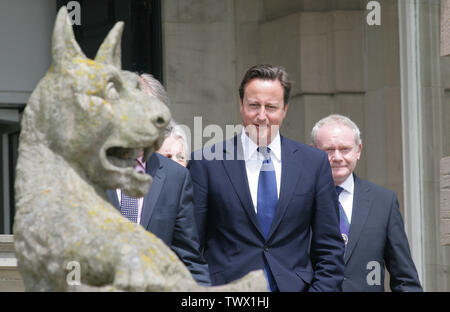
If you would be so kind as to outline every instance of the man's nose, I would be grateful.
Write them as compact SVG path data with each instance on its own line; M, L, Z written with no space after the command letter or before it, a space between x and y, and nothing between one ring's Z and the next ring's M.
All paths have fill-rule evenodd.
M264 121L266 120L266 112L264 107L263 106L259 109L258 114L257 116L259 120Z
M336 160L340 160L342 159L342 155L340 150L339 149L335 149L331 154L331 156L330 154L331 159Z

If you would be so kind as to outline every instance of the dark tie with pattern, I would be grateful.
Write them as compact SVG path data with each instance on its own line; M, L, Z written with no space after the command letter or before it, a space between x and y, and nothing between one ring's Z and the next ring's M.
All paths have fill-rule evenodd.
M131 197L122 192L121 199L120 210L123 216L127 217L131 222L137 223L138 211L138 199L133 197Z
M259 173L257 197L257 216L260 227L265 239L267 238L274 216L276 207L278 202L277 189L275 170L270 155L270 148L266 147L258 147L258 151L264 156L264 159ZM265 270L271 291L277 290L276 282L265 259Z
M350 224L346 214L341 203L340 204L339 197L340 194L343 190L343 188L339 186L336 186L336 190L338 197L339 208L340 216L340 228L341 234L345 243L345 247L347 247L348 240L349 234Z

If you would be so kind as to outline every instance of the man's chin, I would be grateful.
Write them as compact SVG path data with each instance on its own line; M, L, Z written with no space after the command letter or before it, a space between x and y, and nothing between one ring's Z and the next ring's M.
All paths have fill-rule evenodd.
M246 132L249 138L259 146L268 146L276 136L278 132L278 127L276 126L259 126L251 125L246 127Z
M343 183L347 178L349 175L348 171L344 172L346 173L341 172L337 172L333 169L332 171L333 179L335 183L335 185L339 185Z
M267 128L263 129L260 128L257 135L257 142L258 146L268 146L271 142L273 138L271 136L271 132L266 129Z
M249 138L258 145L260 146L259 142L261 141L261 135L258 130L254 129L249 129L251 130L246 132L246 133Z

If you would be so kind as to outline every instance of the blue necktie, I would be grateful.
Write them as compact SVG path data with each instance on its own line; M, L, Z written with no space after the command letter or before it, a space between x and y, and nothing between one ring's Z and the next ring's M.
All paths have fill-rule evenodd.
M276 178L274 166L270 157L270 148L266 147L259 147L258 150L264 157L264 159L259 173L257 197L257 216L260 227L265 239L267 238L274 216L278 200ZM277 289L276 283L269 267L265 259L265 271L269 284L270 290L273 291Z
M138 199L134 197L131 197L122 192L121 199L120 210L123 216L127 217L131 222L137 223L138 211Z
M350 224L346 214L341 203L340 204L339 197L340 194L343 190L343 188L339 186L336 186L336 190L338 197L339 208L340 216L340 228L341 234L345 243L345 247L347 246L349 234Z

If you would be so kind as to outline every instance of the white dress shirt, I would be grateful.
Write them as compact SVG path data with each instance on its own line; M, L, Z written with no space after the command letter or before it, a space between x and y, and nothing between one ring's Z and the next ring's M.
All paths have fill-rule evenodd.
M348 178L341 184L339 186L343 188L343 190L340 194L339 197L339 201L341 204L347 217L350 224L351 224L352 210L354 194L354 179L353 174L354 173L350 174Z
M241 138L243 152L250 192L255 210L257 214L257 197L259 173L264 159L263 155L257 151L258 145L252 141L244 131L242 131ZM281 141L279 132L272 142L267 146L271 149L270 155L275 171L277 186L277 192L278 198L280 192L281 170Z

